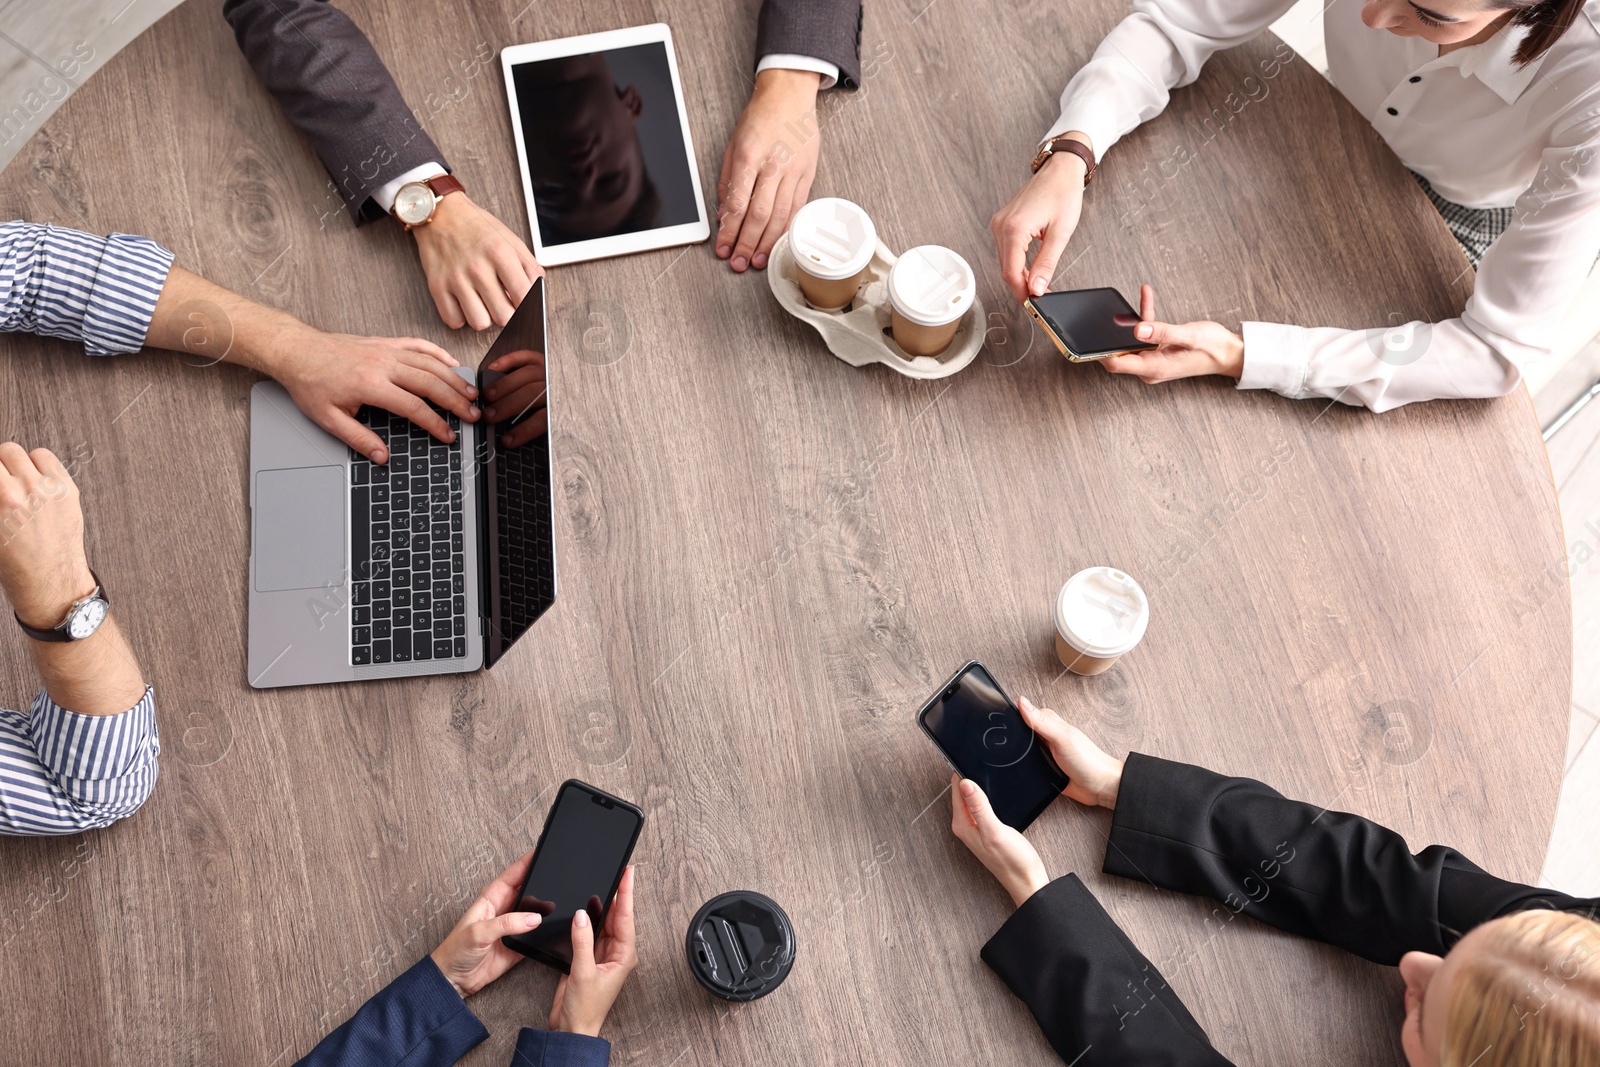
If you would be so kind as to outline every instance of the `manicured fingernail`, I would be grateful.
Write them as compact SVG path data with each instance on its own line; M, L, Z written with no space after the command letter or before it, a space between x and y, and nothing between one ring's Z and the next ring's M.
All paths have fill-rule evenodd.
M766 254L762 253L757 253L752 259L752 266L758 269L763 269L767 264L768 258Z
M719 258L727 258L731 253L731 246L725 244L717 246L716 253Z
M1153 326L1148 323L1144 323L1136 328L1136 334L1140 339L1147 340L1151 338L1153 334Z
M536 913L529 913L524 916L524 924L526 928L531 930L539 925L542 920L542 916Z
M730 264L735 271L742 271L746 269L748 265L748 260L742 256L737 256L732 259Z
M586 911L582 910L578 910L575 914L573 920L573 926L580 928L587 928L589 925L589 917Z

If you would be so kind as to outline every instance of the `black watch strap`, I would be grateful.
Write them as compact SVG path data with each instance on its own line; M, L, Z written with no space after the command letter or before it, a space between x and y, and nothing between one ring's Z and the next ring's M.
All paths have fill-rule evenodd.
M63 619L62 623L51 629L40 629L29 626L13 611L14 618L19 626L29 637L42 642L68 642L72 640L67 631L67 619ZM96 583L96 589L86 599L99 598L108 602L103 585L91 567L90 572ZM67 611L69 619L72 607L82 601L74 601Z

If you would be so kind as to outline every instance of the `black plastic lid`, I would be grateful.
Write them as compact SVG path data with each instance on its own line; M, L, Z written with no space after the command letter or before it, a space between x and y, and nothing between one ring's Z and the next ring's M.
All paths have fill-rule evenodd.
M690 924L686 940L686 953L691 971L702 986L719 997L735 1001L750 1001L768 994L786 979L794 963L795 941L792 923L781 907L765 895L751 891L735 891L716 896L701 907Z

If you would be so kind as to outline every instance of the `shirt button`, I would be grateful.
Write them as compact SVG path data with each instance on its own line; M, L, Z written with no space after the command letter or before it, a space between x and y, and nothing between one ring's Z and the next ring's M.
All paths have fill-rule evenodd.
M1418 83L1422 80L1420 76L1411 76L1408 81L1413 84Z
M1395 108L1391 107L1386 109L1387 113L1391 116L1397 116L1398 112Z

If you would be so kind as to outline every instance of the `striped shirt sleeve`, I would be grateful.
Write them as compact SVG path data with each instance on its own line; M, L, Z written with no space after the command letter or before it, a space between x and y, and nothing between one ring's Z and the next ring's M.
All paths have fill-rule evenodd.
M70 229L19 221L0 223L0 332L27 332L81 342L89 355L99 356L140 351L149 330L156 304L174 259L171 252L148 238L117 233L105 238Z
M0 708L0 835L60 835L104 827L135 812L151 793L157 776L159 749L152 690L148 687L139 702L126 712L107 716L90 716L69 711L52 701L43 689L35 698L29 714Z

